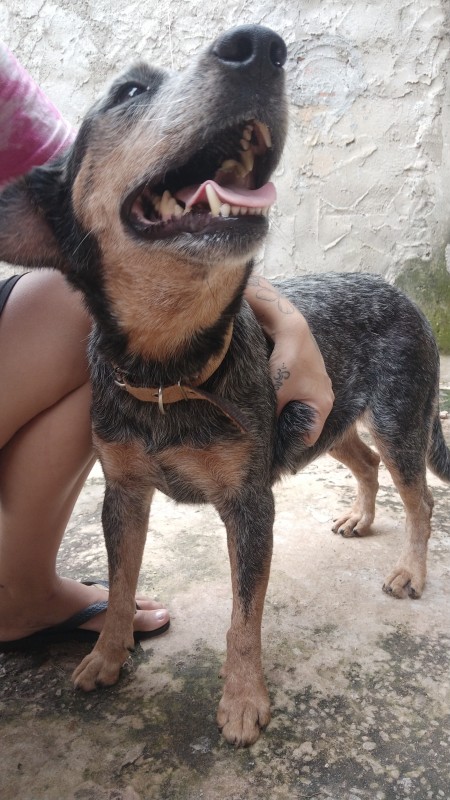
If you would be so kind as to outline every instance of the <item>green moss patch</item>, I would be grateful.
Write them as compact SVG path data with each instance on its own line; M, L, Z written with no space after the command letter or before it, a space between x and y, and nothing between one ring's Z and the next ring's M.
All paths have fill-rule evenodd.
M409 297L415 301L429 320L431 324L438 343L439 349L442 354L450 354L450 276L446 268L444 255L438 261L429 263L421 261L410 262L400 274L395 281L396 286L404 291Z

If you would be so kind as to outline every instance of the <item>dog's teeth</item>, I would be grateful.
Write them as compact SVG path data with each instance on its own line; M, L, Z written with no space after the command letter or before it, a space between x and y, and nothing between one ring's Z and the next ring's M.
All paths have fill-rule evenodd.
M248 172L244 166L239 162L233 159L227 159L222 163L220 168L224 171L234 171L238 177L245 177Z
M245 127L242 135L244 139L250 142L253 132L253 125L249 125Z
M176 216L176 213L177 205L176 201L172 198L173 199L169 201L168 206L168 212L169 216L168 217L169 219L174 216Z
M235 216L239 215L240 211L240 207L238 206L231 206L231 212L233 216Z
M243 151L248 150L250 147L250 142L247 140L243 138L240 140L240 144Z
M269 214L269 207L264 207L261 212L263 216L267 217Z
M219 212L222 217L229 217L231 212L231 206L227 203L225 203L221 205Z
M253 168L254 164L254 155L251 149L240 153L240 158L243 165L247 172L247 174L251 172Z
M173 217L181 217L185 212L182 206L179 205L169 191L165 190L162 197L158 198L155 194L152 198L152 202L154 207L158 212L164 221L167 221Z
M163 220L167 220L172 216L173 212L174 199L168 190L165 190L161 198L159 212Z
M264 123L258 121L254 123L256 128L257 127L260 133L267 148L271 148L272 144L271 135L268 126Z
M214 188L210 184L206 184L206 193L208 201L210 206L211 212L213 216L219 216L222 203L221 202Z

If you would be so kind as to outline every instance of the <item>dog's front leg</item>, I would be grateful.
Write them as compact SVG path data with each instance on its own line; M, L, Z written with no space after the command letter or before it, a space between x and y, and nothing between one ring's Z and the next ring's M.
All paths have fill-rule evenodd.
M108 555L110 588L108 606L104 626L97 642L92 652L84 658L73 674L74 685L90 692L98 686L113 685L118 679L121 667L127 659L130 651L134 647L133 628L133 618L136 610L135 594L147 531L150 506L153 490L138 477L128 474L120 480L107 480L102 516L103 527Z
M219 510L226 526L232 578L233 602L231 625L227 635L227 655L222 674L225 680L223 695L219 705L217 722L226 740L237 746L246 746L254 743L270 720L270 710L269 699L263 675L261 659L261 624L265 595L269 576L272 551L272 532L274 516L274 503L271 489L247 489Z

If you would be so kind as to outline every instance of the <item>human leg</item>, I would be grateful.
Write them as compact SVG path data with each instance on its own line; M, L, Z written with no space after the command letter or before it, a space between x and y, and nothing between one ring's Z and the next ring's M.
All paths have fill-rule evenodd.
M90 604L106 597L103 589L59 577L56 572L57 553L75 502L94 461L89 422L90 388L84 347L91 325L77 294L71 291L59 273L41 271L25 275L15 286L0 318L0 373L2 377L0 393L0 557L0 641L15 639L60 622ZM135 615L135 628L146 631L156 630L168 621L168 612L153 601L139 598L140 611ZM98 631L103 624L103 615L99 615L83 626Z

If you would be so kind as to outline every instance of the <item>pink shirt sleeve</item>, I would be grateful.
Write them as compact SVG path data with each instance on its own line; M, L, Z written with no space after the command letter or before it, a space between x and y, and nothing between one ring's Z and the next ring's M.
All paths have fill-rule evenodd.
M58 110L8 49L0 42L0 184L27 172L34 166L44 164L70 145L74 137L74 132L71 127L62 117Z

